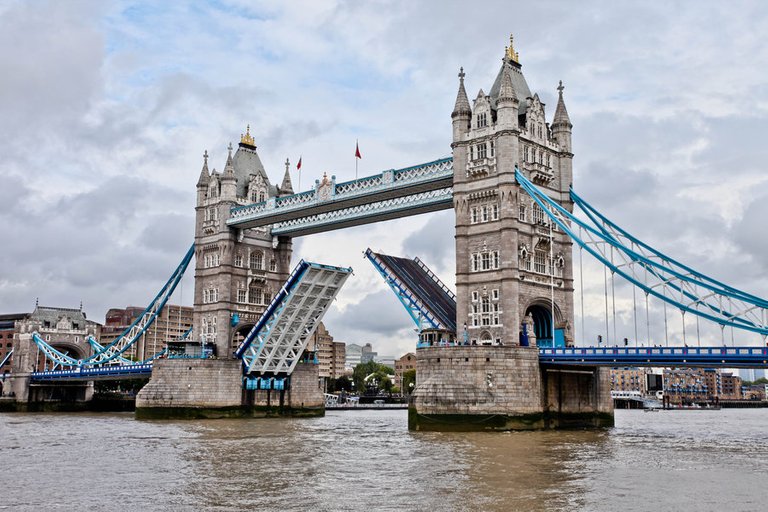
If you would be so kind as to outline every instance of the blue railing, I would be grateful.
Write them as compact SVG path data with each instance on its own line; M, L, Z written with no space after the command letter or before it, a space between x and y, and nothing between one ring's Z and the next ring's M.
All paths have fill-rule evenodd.
M684 366L741 367L768 367L768 347L708 347L575 347L539 348L540 361L544 363L597 365L606 366Z
M135 364L135 365L92 367L84 367L73 370L61 370L37 372L33 372L30 376L33 381L81 380L87 380L95 378L115 377L126 378L140 377L144 376L149 377L152 371L152 364Z

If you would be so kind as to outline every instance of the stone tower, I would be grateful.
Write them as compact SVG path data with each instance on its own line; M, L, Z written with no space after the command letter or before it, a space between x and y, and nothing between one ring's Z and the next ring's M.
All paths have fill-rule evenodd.
M515 345L528 342L547 345L552 343L552 305L554 301L555 339L572 345L573 305L572 244L568 236L556 227L515 181L516 166L533 182L571 211L569 188L572 182L571 124L564 104L562 82L558 88L559 98L552 125L546 122L545 107L537 94L532 94L522 72L519 58L510 38L510 46L506 48L501 67L488 95L481 89L470 106L465 88L463 68L459 74L459 89L453 113L454 202L456 235L457 323L460 340L464 336L470 343ZM529 336L521 336L522 323L527 323Z
M273 238L267 228L257 228L244 230L229 228L226 223L232 208L266 201L274 201L276 197L292 193L287 161L283 188L271 185L248 127L234 154L230 143L223 172L209 171L207 150L204 155L204 163L197 185L195 244L195 284L193 334L195 340L215 344L218 358L228 358L260 316L288 276L291 256L291 241L289 237Z

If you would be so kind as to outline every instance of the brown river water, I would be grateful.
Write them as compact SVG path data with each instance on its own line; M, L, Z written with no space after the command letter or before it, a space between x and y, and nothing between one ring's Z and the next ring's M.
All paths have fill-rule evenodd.
M0 510L29 511L51 510L158 511L214 510L293 511L647 511L760 511L768 508L768 408L713 411L616 411L616 428L596 431L501 433L428 433L407 431L407 411L331 411L324 418L185 421L136 421L131 414L0 414Z

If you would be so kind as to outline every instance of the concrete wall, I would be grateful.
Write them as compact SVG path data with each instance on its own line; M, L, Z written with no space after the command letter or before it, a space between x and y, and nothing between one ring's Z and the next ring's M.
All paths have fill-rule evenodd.
M141 416L140 409L183 409L215 409L240 407L242 399L242 373L240 361L231 359L160 359L155 361L150 381L139 393L136 400L137 416Z
M429 347L417 349L417 382L409 408L409 428L416 430L516 430L554 428L597 427L613 425L613 406L610 394L610 370L602 368L588 367L540 366L538 351L535 347L503 346L461 346L457 347Z
M546 408L549 427L553 428L613 426L613 401L610 394L610 368L588 367L542 366L542 380L544 384Z
M541 378L537 350L531 347L498 346L494 347L477 346L457 347L430 347L417 349L417 382L411 401L409 424L411 429L440 430L469 430L489 428L544 428Z

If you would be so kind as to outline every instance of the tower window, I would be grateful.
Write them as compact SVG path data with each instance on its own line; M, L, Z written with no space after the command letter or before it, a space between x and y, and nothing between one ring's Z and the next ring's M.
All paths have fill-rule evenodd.
M482 128L487 126L487 113L481 113L479 114L478 114L476 119L478 128Z
M482 159L486 158L487 154L487 147L485 143L482 143L477 146L478 159Z
M534 272L545 274L547 269L546 268L547 256L545 252L538 249L534 251Z
M520 204L519 207L519 220L525 222L526 220L526 207L524 204Z
M493 204L491 208L491 220L495 220L494 221L498 220L499 216L499 209L497 204Z
M473 207L471 210L471 223L474 224L478 222L478 211L476 207Z
M235 266L238 267L242 267L243 263L243 258L241 253L237 253L235 256Z
M263 253L260 251L256 251L251 253L250 257L249 266L252 270L263 270Z
M482 222L488 222L489 218L488 213L488 208L487 206L483 206L481 210L482 214Z
M492 139L490 142L490 157L492 157L492 159L495 155L495 143Z
M276 261L275 259L271 259L270 261L269 268L270 272L275 272L276 270Z

